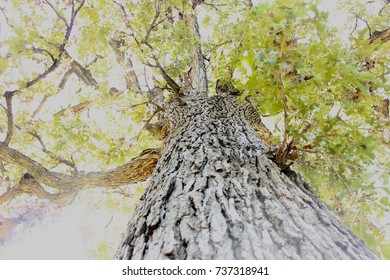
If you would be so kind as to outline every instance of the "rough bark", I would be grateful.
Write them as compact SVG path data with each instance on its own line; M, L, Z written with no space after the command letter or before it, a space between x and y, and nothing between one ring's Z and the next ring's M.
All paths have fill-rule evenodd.
M245 117L245 112L232 96L221 95L201 98L197 95L185 97L185 106L173 106L167 109L170 117L171 131L167 139L160 159L152 176L149 187L136 208L125 235L116 255L120 259L372 259L376 258L367 246L345 227L340 219L315 195L307 184L294 172L284 173L264 155L265 150L264 145L253 130Z

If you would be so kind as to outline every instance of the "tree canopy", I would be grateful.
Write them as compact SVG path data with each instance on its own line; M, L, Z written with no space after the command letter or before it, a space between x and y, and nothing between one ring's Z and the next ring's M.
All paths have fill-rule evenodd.
M228 82L239 91L241 102L249 99L263 117L263 121L272 134L266 141L275 161L282 169L290 167L303 175L314 188L317 194L339 214L348 226L380 256L390 259L390 245L383 220L390 209L389 175L390 171L389 142L390 8L389 1L344 0L340 7L346 26L332 25L334 14L325 11L320 1L278 0L273 1L223 0L136 0L132 1L110 0L8 0L1 4L0 93L0 207L9 212L11 202L22 208L26 194L62 207L70 203L81 191L93 193L92 188L99 188L105 195L106 206L118 212L129 212L133 208L123 203L130 196L138 197L143 191L142 182L148 178L158 159L162 139L152 130L158 123L161 101L151 98L156 91L163 92L166 101L173 97L188 81L195 49L200 47L206 63L210 94L215 94L218 83ZM187 11L195 9L200 38L191 28Z

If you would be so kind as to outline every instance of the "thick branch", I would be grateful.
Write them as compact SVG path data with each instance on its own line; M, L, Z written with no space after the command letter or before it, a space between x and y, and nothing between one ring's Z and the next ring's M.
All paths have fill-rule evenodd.
M177 96L180 96L180 86L170 77L162 66L159 62L156 57L153 56L153 58L157 66L157 67L160 71L160 72L167 83L172 89Z
M152 124L149 123L145 124L145 128L155 137L159 140L162 140L166 138L170 131L170 126L169 121L164 119L165 120L160 121L156 123Z
M124 44L125 43L121 40L110 39L109 43L111 47L114 51L115 52L117 61L122 65L126 71L124 75L126 84L126 88L129 89L134 85L141 91L141 89L138 78L134 70L133 64L131 58L129 57L125 51L121 50L121 48Z
M59 89L62 90L64 89L67 82L70 76L74 73L74 69L72 68L70 69L68 69L65 73L59 85Z
M192 50L191 69L189 75L189 80L191 88L197 92L201 94L207 94L208 90L208 84L206 68L204 58L201 47L200 43L194 42L194 46ZM196 16L192 13L185 13L185 20L187 27L189 27L191 33L196 39L196 40L200 39L199 27L198 25Z
M98 84L91 74L90 71L85 68L79 63L77 61L73 60L70 65L74 71L73 71L79 78L79 79L83 81L86 85L94 87L96 89L98 89Z
M4 139L4 144L7 145L10 143L13 133L14 124L13 119L12 104L12 100L13 94L17 91L8 91L5 93L6 105L6 113L8 121L8 128L5 140Z
M374 31L370 37L370 39L369 37L370 43L374 42L374 41L379 39L384 43L390 40L390 28L388 28L382 31Z
M0 145L0 159L6 162L17 165L25 169L38 181L49 186L63 190L68 190L75 189L80 190L86 188L99 187L117 187L122 185L131 184L146 180L150 175L156 165L160 155L160 149L148 149L142 152L138 157L134 158L127 163L112 170L99 172L92 172L84 174L77 174L74 176L49 171L44 166L18 151L8 147L2 143Z
M11 200L16 197L23 194L27 194L34 195L41 199L46 199L53 203L54 203L60 206L64 206L68 204L74 199L77 194L77 191L65 191L53 194L46 191L44 189L34 177L27 173L25 173L20 180L17 186L11 189L7 190L4 194L0 195L0 204L4 203Z

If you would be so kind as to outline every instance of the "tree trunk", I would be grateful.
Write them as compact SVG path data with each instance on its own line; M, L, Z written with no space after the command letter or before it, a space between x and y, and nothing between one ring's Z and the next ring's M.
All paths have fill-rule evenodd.
M184 98L185 105L171 107L167 114L171 122L171 132L165 143L162 155L152 176L149 187L136 208L116 257L120 259L375 259L375 256L366 245L344 226L342 221L315 195L307 184L294 172L284 173L264 155L264 146L250 126L246 117L245 106L238 105L234 96L217 95L210 97L188 96Z

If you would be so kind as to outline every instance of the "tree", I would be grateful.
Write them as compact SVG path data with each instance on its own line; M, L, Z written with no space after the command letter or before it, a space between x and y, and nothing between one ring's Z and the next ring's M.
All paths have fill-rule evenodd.
M0 168L7 188L0 197L0 204L26 193L63 205L70 203L81 190L98 187L115 189L149 179L148 187L138 203L116 258L135 258L208 259L212 258L363 259L376 258L369 248L345 226L343 222L317 195L329 202L347 224L381 256L387 256L389 247L381 229L373 223L373 214L382 216L389 207L385 184L380 189L375 184L380 178L370 171L374 165L385 181L388 146L388 84L389 42L388 30L379 25L354 28L350 43L334 38L335 31L327 26L327 14L318 9L318 2L278 1L254 5L251 1L151 1L127 2L98 0L84 1L28 1L17 17L10 18L7 13L20 2L16 0L1 10L12 35L4 40L0 63L4 83L3 126L4 141L0 143ZM66 107L54 111L46 104L60 94L71 100ZM103 162L98 166L109 171L79 171L92 161ZM103 129L97 119L102 114L112 120L109 129ZM49 24L39 24L26 28L23 22L49 18ZM112 82L116 77L109 71L116 67L124 72L118 83ZM33 64L35 69L14 75L23 64ZM388 6L384 3L377 18L389 17ZM134 130L122 119L130 119L141 127ZM41 147L22 154L32 142ZM261 122L268 115L274 128ZM363 11L355 12L357 21L363 18ZM112 17L123 20L113 22Z

